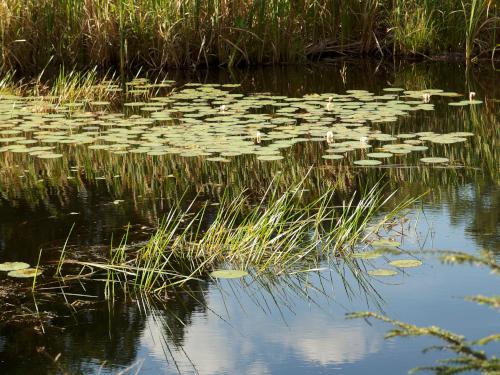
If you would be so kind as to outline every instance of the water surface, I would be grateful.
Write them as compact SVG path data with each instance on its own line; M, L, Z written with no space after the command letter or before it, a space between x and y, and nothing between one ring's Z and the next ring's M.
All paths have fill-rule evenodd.
M134 167L92 157L92 165L72 174L70 167L82 162L74 155L62 169L47 170L34 161L12 161L13 168L0 170L0 261L25 261L35 264L42 247L44 262L56 258L74 223L68 250L85 258L85 252L99 252L122 235L130 223L134 242L147 238L159 220L182 194L216 201L226 185L236 192L249 188L257 198L277 173L291 177L304 175L311 166L310 191L321 191L342 177L342 197L382 179L390 190L399 189L395 200L427 193L410 215L411 220L402 239L403 250L458 250L474 253L486 248L500 255L500 209L498 128L500 87L498 74L485 66L466 74L463 66L435 63L395 66L346 62L347 76L343 81L339 65L299 68L275 68L241 71L180 72L166 76L179 82L241 83L241 93L266 92L294 97L315 93L342 93L353 88L378 93L390 85L412 90L436 88L465 94L474 91L483 104L456 108L448 105L448 98L433 98L434 110L413 113L387 125L374 125L380 130L392 134L432 131L439 133L463 131L475 133L464 143L438 146L432 151L455 160L451 167L422 166L417 155L409 155L401 165L384 168L353 168L341 171L332 162L322 159L327 142L304 142L282 151L285 161L256 164L254 155L238 157L230 163L208 167L192 158L166 157L161 167L149 161ZM75 373L116 373L130 367L130 373L178 373L319 374L336 372L344 374L374 373L401 374L414 366L431 364L446 354L437 352L422 354L420 349L438 342L425 338L383 340L389 326L375 322L371 325L361 320L345 320L345 313L362 310L380 310L393 318L421 325L438 325L476 339L498 330L498 312L462 300L465 295L498 295L498 278L481 267L442 265L434 255L417 255L425 262L421 268L409 269L393 278L373 279L374 292L368 294L359 289L353 277L348 275L349 292L334 270L283 277L214 282L209 280L190 284L190 292L173 291L166 302L118 301L112 307L102 302L74 313L64 307L44 334L21 325L3 327L0 333L0 370L9 374L70 372ZM376 259L372 266L384 266L387 259ZM492 345L489 350L498 355L500 347ZM49 358L61 353L57 365Z

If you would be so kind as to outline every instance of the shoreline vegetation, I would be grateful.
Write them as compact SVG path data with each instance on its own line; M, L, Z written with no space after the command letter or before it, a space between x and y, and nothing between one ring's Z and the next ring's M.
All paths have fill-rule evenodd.
M228 2L220 0L105 0L63 0L55 2L50 0L0 0L0 49L3 71L13 70L24 75L35 75L50 66L66 66L79 69L86 69L97 66L102 69L133 69L139 67L150 69L178 68L220 65L227 66L301 63L333 57L360 56L426 58L471 61L484 58L498 59L500 16L499 4L493 0L428 0L420 2L397 0L303 0L299 1L279 0L241 0Z

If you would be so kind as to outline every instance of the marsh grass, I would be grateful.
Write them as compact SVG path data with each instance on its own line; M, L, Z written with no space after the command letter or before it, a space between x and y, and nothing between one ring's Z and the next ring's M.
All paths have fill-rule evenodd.
M99 75L95 67L87 72L80 72L73 70L68 72L63 69L60 70L58 75L47 90L48 96L55 98L56 104L71 103L81 101L85 101L89 102L102 100L113 101L120 98L118 81L113 74L106 74L102 76ZM37 88L49 86L37 84L33 86L35 94L43 94L36 92Z
M423 2L395 0L338 0L307 0L300 2L285 0L260 1L256 0L223 1L183 0L173 2L169 0L118 0L114 1L92 0L35 1L1 0L0 5L0 50L3 67L28 73L39 72L50 61L56 66L62 65L86 67L98 65L105 68L114 67L123 72L126 67L145 66L151 68L178 67L219 64L234 66L240 64L296 63L327 54L382 54L387 53L408 54L432 52L466 52L470 58L474 48L480 51L491 50L496 44L494 27L499 26L493 21L498 14L498 6L490 0L427 0ZM463 8L465 17L456 11Z
M475 45L480 46L479 50L484 50L483 46L488 44L488 42L481 39L480 35L482 30L489 29L494 29L498 26L499 18L494 13L497 6L493 0L472 0L468 2L462 0L462 7L465 20L465 46L466 60L469 61L472 59ZM493 51L496 45L490 46ZM496 31L494 35L496 36Z
M207 204L200 206L194 201L186 208L174 207L165 215L157 230L145 244L139 247L127 245L127 234L122 240L119 246L111 248L108 260L83 262L60 257L58 269L69 265L82 267L78 274L88 274L81 269L90 269L96 279L105 282L105 298L112 299L117 285L124 292L135 292L159 294L167 292L169 288L182 285L191 280L205 277L211 270L221 267L252 270L256 275L268 272L277 275L313 269L323 261L331 261L333 265L341 258L358 279L363 277L359 262L350 256L355 246L362 241L382 224L401 214L403 209L414 203L414 199L404 201L378 219L376 226L367 231L380 211L391 198L384 195L382 187L378 185L361 193L356 193L351 200L339 205L335 203L335 191L331 190L315 199L306 201L300 183L281 194L276 187L270 186L262 199L254 205L244 193L234 198L224 194L215 213ZM60 276L61 280L74 278L68 274Z

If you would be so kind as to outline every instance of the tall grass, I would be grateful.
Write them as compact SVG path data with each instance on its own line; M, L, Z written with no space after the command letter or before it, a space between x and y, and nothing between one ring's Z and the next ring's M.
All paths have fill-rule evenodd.
M465 42L466 60L469 61L472 57L475 45L483 46L489 42L481 40L480 35L482 30L491 27L491 24L498 22L498 17L490 17L490 12L494 12L497 6L495 0L473 0L469 2L462 1L462 6L465 19L466 28L465 29ZM493 46L494 51L495 46Z
M492 0L436 0L414 1L390 0L305 0L301 1L279 0L239 0L231 2L220 0L63 0L0 0L0 49L3 67L25 72L39 72L50 60L55 67L61 64L86 67L98 65L119 68L145 66L154 68L196 66L202 64L223 64L231 66L241 64L296 63L328 53L347 54L395 53L400 54L454 52L460 52L470 58L474 52L491 50L498 42L494 28L498 26L498 5Z

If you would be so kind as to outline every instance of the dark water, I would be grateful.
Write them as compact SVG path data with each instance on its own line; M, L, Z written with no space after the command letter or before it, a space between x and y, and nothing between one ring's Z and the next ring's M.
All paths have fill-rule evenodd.
M377 309L394 318L420 325L437 325L474 339L496 332L500 326L497 311L462 300L465 295L499 295L498 277L480 267L443 265L431 254L422 256L424 265L394 277L373 281L374 292L368 294L358 288L355 279L347 275L348 291L334 270L270 279L192 283L189 292L173 291L168 302L120 301L111 306L98 303L73 313L71 309L58 307L59 315L45 333L36 332L28 325L4 326L0 332L0 372L7 374L46 373L136 373L256 374L279 373L401 374L418 365L430 365L447 354L440 352L421 353L421 349L438 343L429 338L383 339L389 325L344 319L346 312ZM432 130L436 132L469 131L475 134L467 143L443 148L443 152L463 162L466 168L403 168L358 170L350 176L344 194L381 179L388 183L388 189L399 188L397 198L428 193L422 199L422 207L414 209L402 246L406 250L458 250L474 253L486 248L500 255L499 120L500 76L487 65L467 73L463 66L434 63L391 66L357 62L346 64L348 74L343 82L340 72L342 65L325 65L320 67L263 69L231 72L226 70L198 73L178 72L167 77L176 80L226 83L239 82L245 92L270 92L289 96L360 89L378 92L389 84L410 89L436 88L464 93L475 91L485 104L472 107L449 108L446 100L436 101L436 110L399 119L394 125L379 127L386 132L405 133ZM122 170L109 172L123 177L96 181L90 177L99 167L68 180L66 174L55 171L43 176L44 182L37 183L28 177L18 177L22 170L4 171L0 176L0 261L14 260L35 263L42 247L44 262L55 259L73 225L69 251L80 254L97 251L122 235L127 224L132 224L133 239L146 239L157 222L181 194L198 194L205 199L216 199L222 188L229 185L237 191L248 187L258 196L279 169L286 176L313 166L317 189L322 189L334 175L321 167L316 147L302 148L298 146L286 151L290 161L277 167L249 168L245 161L207 171L195 164L176 159L168 167L182 176L157 182ZM500 345L491 345L488 352L499 354ZM383 267L385 260L377 259L372 263ZM123 204L113 205L114 199L124 199ZM407 165L416 165L416 159L410 159ZM57 364L50 358L60 354Z

